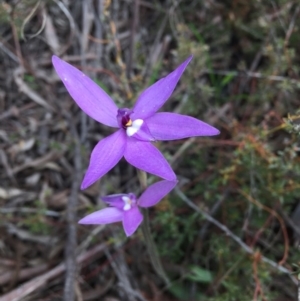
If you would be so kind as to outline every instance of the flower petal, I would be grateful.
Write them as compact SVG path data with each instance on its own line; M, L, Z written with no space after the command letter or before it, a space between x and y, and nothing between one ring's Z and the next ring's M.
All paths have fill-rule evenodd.
M133 208L127 211L124 211L123 216L123 226L125 233L127 236L131 236L137 229L143 220L143 216L139 210L138 207L133 207Z
M115 166L122 157L124 153L126 142L126 133L121 129L113 134L103 139L96 145L91 154L89 166L84 177L83 181L81 185L81 189L84 189L91 185L105 174L111 169Z
M136 204L136 198L135 194L131 193L127 194L115 194L101 197L101 198L103 201L111 206L115 207L119 209L124 210L125 203L123 197L126 197L130 199L133 204Z
M138 206L147 208L155 205L164 197L177 185L178 181L160 181L150 186L146 189L138 200Z
M99 122L112 127L118 127L117 118L116 119L118 109L116 105L113 101L104 90L102 90L99 86L83 73L76 68L62 60L56 56L52 56L52 62L57 73L61 79L69 93L80 108L88 115Z
M209 136L216 135L220 133L217 129L204 122L192 117L184 115L173 113L168 113L164 112L162 113L157 113L145 120L150 131L153 136L156 140L173 140L196 136Z
M180 78L186 67L193 57L191 55L187 60L183 62L180 66L164 78L161 79L151 86L146 89L139 97L134 107L132 117L134 119L144 119L154 114L157 110L161 108L164 103L166 102L173 92Z
M116 208L109 207L92 213L86 216L77 223L82 224L107 224L122 221L123 219L123 212L120 210Z
M163 156L160 151L149 142L140 141L134 138L128 138L127 140L126 147L124 155L125 159L132 165L140 169L160 177L167 180L172 181L176 180L176 176L169 164Z
M122 197L127 196L129 195L127 194L113 194L115 195L110 195L102 197L101 198L104 202L111 206L115 207L121 210L123 210L124 206L125 205L123 199L122 201Z

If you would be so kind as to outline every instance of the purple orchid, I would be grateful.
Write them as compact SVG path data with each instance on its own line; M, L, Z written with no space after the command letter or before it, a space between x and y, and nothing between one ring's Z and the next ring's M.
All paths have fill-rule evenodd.
M90 159L90 163L82 182L81 189L85 189L96 181L114 167L123 156L129 163L137 168L160 177L164 179L172 181L176 179L176 176L169 164L159 150L151 144L151 141L162 140L173 140L196 136L210 136L220 134L217 129L203 122L192 117L173 113L162 112L156 113L163 105L171 95L186 67L193 57L191 56L176 69L167 76L161 79L141 93L132 110L125 108L119 109L105 91L79 70L55 56L53 56L52 61L56 71L63 82L66 88L79 107L89 116L99 122L111 127L119 128L116 132L100 141L93 150Z
M88 215L78 222L80 224L107 224L122 221L124 230L127 236L132 235L137 229L143 220L143 216L138 207L147 208L155 205L175 187L178 181L170 181L162 180L148 187L138 199L136 197L133 193L125 194L119 194L109 195L101 198L103 201L112 207L105 208Z

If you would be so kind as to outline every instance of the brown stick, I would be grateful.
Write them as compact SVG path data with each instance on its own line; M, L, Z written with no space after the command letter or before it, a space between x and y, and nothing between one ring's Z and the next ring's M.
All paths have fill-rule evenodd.
M78 193L80 185L81 173L81 165L80 144L78 135L74 124L73 123L71 118L68 118L72 135L75 137L74 163L75 169L72 183L71 194L68 201L67 212L68 231L67 242L65 248L65 254L66 272L64 288L64 301L75 301L75 281L77 273L76 260L77 234L77 219L76 210L78 203Z
M56 277L57 277L65 271L66 267L63 262L55 267L51 270L42 275L38 276L27 282L18 287L0 298L0 301L20 301L28 295L33 292L45 285L48 281ZM92 249L77 257L76 262L77 264L81 264L101 252L105 250L108 244L101 244L96 246Z
M134 0L133 7L133 17L131 27L130 38L129 51L129 55L126 72L127 72L127 78L131 78L130 77L132 70L132 66L133 62L135 59L135 42L136 32L139 22L139 0Z
M34 267L26 268L22 269L17 275L17 279L15 280L20 281L25 280L34 276L38 275L46 270L47 270L47 264L43 264ZM0 285L2 285L8 283L15 275L15 270L10 270L0 275Z

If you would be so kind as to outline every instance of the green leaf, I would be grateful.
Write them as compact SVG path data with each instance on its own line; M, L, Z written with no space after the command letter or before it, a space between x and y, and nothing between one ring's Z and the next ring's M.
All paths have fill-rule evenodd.
M184 284L180 283L176 283L174 282L169 288L169 292L173 294L176 298L183 301L190 300L190 294L189 290ZM202 293L198 292L196 292L194 298L195 296L195 300L202 301L208 299Z
M181 300L187 300L188 296L188 293L186 288L181 284L176 284L174 283L170 288L169 286L169 291L177 298Z
M191 268L191 273L187 275L187 278L196 282L207 283L211 283L213 279L212 273L210 271L200 268L202 267L195 266Z
M222 87L226 86L235 76L235 74L229 74L227 75L222 79L221 84Z

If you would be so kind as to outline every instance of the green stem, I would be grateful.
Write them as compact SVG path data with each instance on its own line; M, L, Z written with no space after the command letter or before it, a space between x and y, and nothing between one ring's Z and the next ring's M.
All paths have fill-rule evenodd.
M153 239L150 231L149 220L149 215L147 209L142 209L142 211L144 218L143 222L141 226L146 245L148 253L150 257L151 263L153 267L156 272L164 281L167 286L170 286L170 281L164 270L159 257L155 243ZM144 189L142 190L146 189L147 185L147 175L145 172L138 170L138 176L141 186Z

